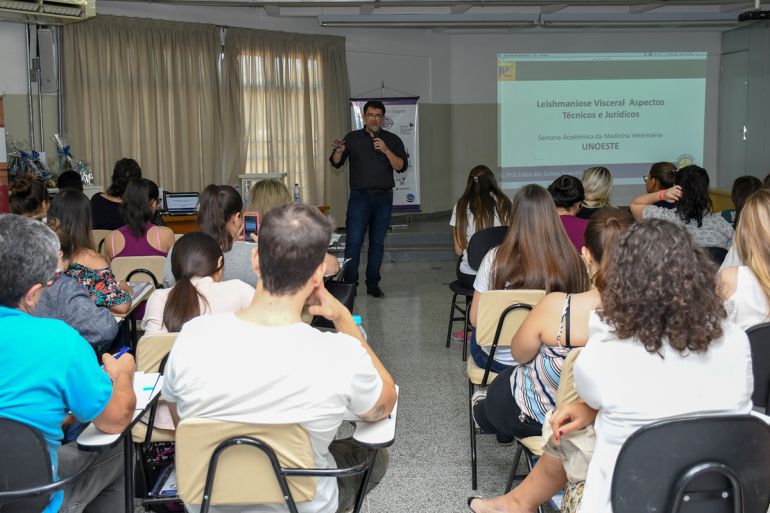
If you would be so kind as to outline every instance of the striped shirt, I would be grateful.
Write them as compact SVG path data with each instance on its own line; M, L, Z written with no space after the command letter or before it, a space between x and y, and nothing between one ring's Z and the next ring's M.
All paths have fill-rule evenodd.
M523 415L542 424L547 412L554 409L557 391L563 364L571 348L569 342L569 323L564 324L569 315L569 308L571 295L567 295L557 336L557 346L553 347L542 344L537 354L533 360L525 364L519 364L514 370L511 376L512 394ZM560 345L563 333L566 340L565 346Z

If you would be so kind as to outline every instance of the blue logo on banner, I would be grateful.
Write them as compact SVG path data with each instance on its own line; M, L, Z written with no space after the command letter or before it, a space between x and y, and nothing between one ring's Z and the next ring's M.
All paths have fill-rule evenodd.
M415 201L415 197L414 194L409 193L406 197L407 202L409 202L410 203Z

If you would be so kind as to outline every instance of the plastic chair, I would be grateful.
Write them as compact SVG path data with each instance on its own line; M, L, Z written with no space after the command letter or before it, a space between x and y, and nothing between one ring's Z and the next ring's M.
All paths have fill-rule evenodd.
M311 500L315 497L317 477L339 477L363 474L363 481L357 495L354 512L360 511L371 471L378 450L393 445L393 434L366 442L354 433L353 440L370 450L367 461L352 467L322 469L314 468L313 452L307 432L297 424L279 425L261 425L227 422L205 419L186 419L179 424L177 432L176 472L179 497L185 504L200 505L200 513L207 513L210 506L240 504L285 503L290 513L297 513L297 503Z
M718 265L722 264L728 252L729 251L725 249L720 247L707 247L705 248L711 257L714 262Z
M147 454L154 443L175 441L175 430L156 428L154 424L158 406L163 403L162 396L151 407L148 413L147 421L141 420L135 424L131 431L132 441L136 444L135 453L139 455L141 465L137 466L139 477L136 483L143 483L144 488L139 491L139 495L146 495L146 491L150 489L152 476L160 469L167 465L152 460ZM146 373L163 373L166 361L177 337L177 333L154 335L144 335L137 344L136 355L137 371L142 371Z
M450 310L450 315L445 347L450 347L451 334L455 322L463 320L463 361L467 360L468 330L469 332L468 318L474 292L473 288L466 288L456 279L449 286L453 295ZM501 244L507 233L507 226L503 226L482 230L474 234L468 244L468 263L472 269L477 270L483 258L490 249ZM466 304L462 307L457 301L458 296L463 296Z
M92 241L94 246L101 255L105 257L104 244L105 240L108 235L113 231L111 230L95 229L91 231Z
M638 513L656 511L671 513L766 513L770 497L770 432L764 422L750 415L710 416L705 415L664 420L639 429L626 440L617 458L611 488L611 500L613 513Z
M42 511L48 503L51 495L61 490L72 481L78 479L90 466L100 453L96 451L90 460L70 476L54 481L49 450L46 441L38 430L26 424L6 418L0 418L0 482L0 510L4 513L25 513Z
M476 339L479 346L489 347L490 351L487 364L484 369L476 365L473 358L468 358L466 366L469 388L468 404L469 408L471 452L472 489L477 490L477 460L476 441L477 429L474 421L471 400L476 386L485 387L498 375L490 370L497 347L507 347L521 324L537 302L545 296L545 290L497 290L482 293L479 300L476 333Z
M754 380L754 389L752 397L752 401L755 406L763 408L766 412L770 412L770 323L763 323L750 327L746 332L750 342L752 357L752 365Z
M131 257L116 257L111 261L110 266L117 279L123 281L137 281L151 283L156 289L162 287L162 282L163 272L166 261L166 257L160 256L133 256Z

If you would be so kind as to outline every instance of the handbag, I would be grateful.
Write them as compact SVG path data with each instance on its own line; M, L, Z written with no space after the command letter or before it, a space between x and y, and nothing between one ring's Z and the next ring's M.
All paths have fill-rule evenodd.
M356 285L351 282L331 280L324 283L328 292L345 306L349 311L353 311L354 304L356 293ZM334 327L332 322L325 318L320 316L314 316L311 322L311 326L318 328L333 329Z

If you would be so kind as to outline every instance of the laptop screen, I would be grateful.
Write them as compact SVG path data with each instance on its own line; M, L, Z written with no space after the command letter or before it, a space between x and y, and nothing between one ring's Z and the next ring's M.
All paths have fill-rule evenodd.
M187 212L192 213L198 212L199 204L199 193L195 192L187 193L175 193L164 191L164 203L166 212L171 214L178 213L183 213Z

